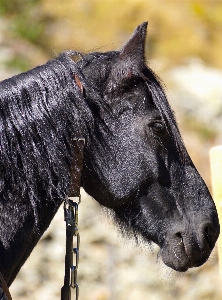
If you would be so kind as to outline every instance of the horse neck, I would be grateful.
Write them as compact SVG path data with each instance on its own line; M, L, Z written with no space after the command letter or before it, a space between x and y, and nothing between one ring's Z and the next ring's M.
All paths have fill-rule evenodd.
M70 143L72 137L84 136L86 132L85 117L81 111L88 112L84 99L78 91L70 69L59 60L53 60L42 66L7 80L1 83L1 108L0 113L1 143L0 154L1 160L0 171L0 269L8 284L12 282L23 264L48 226L68 191L70 183L70 176L69 172L72 156L72 151Z

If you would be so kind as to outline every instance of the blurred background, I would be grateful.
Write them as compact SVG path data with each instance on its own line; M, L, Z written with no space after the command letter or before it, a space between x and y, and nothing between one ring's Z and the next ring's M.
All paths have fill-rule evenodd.
M118 50L128 39L138 24L148 20L147 53L147 63L162 79L165 84L170 104L175 112L186 146L197 168L211 190L209 158L209 148L222 143L222 0L216 0L90 0L0 0L0 80L42 64L62 51L71 49L84 52ZM80 300L96 300L185 299L206 300L221 299L217 254L215 251L206 264L198 269L193 269L181 275L166 268L156 257L158 250L154 245L147 249L121 238L107 215L92 198L86 195L83 190L83 198L80 208L80 226L81 240L79 274L78 279L80 287ZM60 289L63 284L64 266L65 226L62 209L60 210L47 231L12 285L11 290L13 298L22 300L31 299L60 299Z

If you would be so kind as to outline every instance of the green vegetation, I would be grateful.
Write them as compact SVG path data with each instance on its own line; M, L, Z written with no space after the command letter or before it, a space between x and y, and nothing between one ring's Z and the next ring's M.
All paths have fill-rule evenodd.
M222 1L218 0L154 0L105 0L68 0L64 1L58 0L0 0L0 15L7 22L5 39L20 39L41 48L47 56L52 56L53 51L59 52L70 48L82 51L90 51L98 48L102 51L118 48L127 38L135 27L143 21L149 20L148 58L161 59L168 66L183 63L187 57L197 56L204 60L207 64L218 67L222 67L222 57L221 53L222 43L221 35L222 27Z

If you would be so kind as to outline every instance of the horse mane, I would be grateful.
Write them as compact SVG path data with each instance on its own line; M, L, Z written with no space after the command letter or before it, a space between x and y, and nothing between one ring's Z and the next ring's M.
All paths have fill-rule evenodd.
M64 52L59 56L43 65L26 72L5 80L0 83L0 195L2 203L9 201L30 201L33 207L35 216L37 219L36 203L42 201L55 201L58 199L64 199L69 191L70 181L70 175L69 171L72 158L71 139L74 137L88 136L93 123L92 115L85 97L74 80L74 75L77 75L83 86L88 90L92 90L87 85L80 68L70 57L79 53L73 52ZM96 98L95 92L89 96Z

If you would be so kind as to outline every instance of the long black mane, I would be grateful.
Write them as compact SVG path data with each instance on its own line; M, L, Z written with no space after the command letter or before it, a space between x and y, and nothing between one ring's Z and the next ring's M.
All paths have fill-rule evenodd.
M63 199L69 191L70 181L69 169L72 158L71 140L74 132L78 135L74 137L88 136L91 127L93 123L91 112L82 93L75 82L74 77L76 74L80 78L83 86L87 86L80 69L77 65L70 57L73 53L63 53L58 57L37 68L3 81L0 84L0 186L0 191L2 202L7 201L17 201L18 196L20 201L30 200L35 212L36 202L59 199Z

